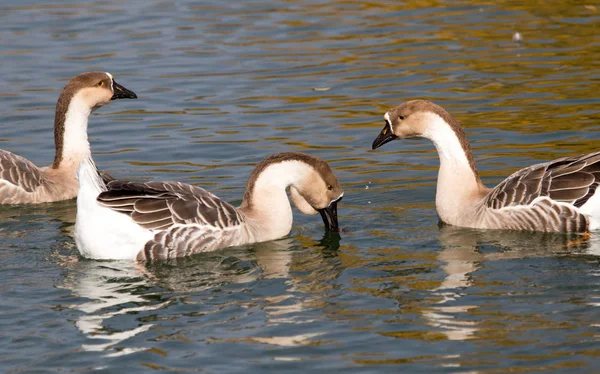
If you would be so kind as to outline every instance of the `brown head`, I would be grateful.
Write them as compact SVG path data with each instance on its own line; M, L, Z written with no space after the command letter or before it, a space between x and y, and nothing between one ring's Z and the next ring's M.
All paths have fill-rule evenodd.
M435 126L431 126L432 123L438 123L440 119L448 125L456 135L472 169L473 169L477 175L475 164L466 135L460 125L448 112L438 105L432 102L425 100L413 100L404 103L396 107L385 113L384 118L385 123L384 127L372 144L372 149L376 149L389 142L398 139L423 137L432 139L431 131L435 131Z
M271 183L289 185L291 199L296 207L304 214L313 214L320 213L327 230L338 231L337 204L343 197L343 190L341 185L332 170L326 162L317 157L297 152L285 152L272 155L261 161L252 172L249 178L242 206L248 207L252 202L252 196L257 188L265 184ZM271 181L263 178L276 179ZM270 171L276 171L272 175Z
M57 102L55 116L55 138L56 154L53 167L57 168L63 157L63 149L67 115L70 109L89 114L98 108L108 103L113 100L127 98L133 99L137 98L136 94L115 82L111 74L104 72L87 72L79 75L70 80L63 90ZM74 109L72 106L78 106Z

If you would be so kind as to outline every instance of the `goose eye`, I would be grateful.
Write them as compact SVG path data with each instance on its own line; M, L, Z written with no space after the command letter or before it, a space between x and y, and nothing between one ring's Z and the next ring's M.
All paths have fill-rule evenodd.
M97 85L98 87L102 87L104 84L104 82L102 81L98 82Z
M398 116L399 120L403 120L406 118L402 115L400 115Z
M333 190L333 186L331 185L327 185L327 189L330 191Z

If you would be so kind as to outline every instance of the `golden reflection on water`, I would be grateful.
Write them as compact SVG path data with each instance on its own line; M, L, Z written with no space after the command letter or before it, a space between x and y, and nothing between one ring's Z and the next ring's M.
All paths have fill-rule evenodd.
M147 311L178 319L178 301L219 317L219 302L207 308L204 293L213 290L223 305L235 305L246 311L260 308L264 326L288 325L289 334L251 330L242 337L214 336L208 343L223 341L279 347L342 346L347 342L327 337L332 322L347 334L359 332L379 343L395 340L422 342L477 342L483 351L528 344L520 333L538 329L568 330L582 328L575 317L565 322L547 315L499 308L494 299L513 293L535 292L522 285L527 279L489 281L482 273L509 261L577 254L600 254L597 239L568 245L572 238L461 230L448 227L436 228L433 202L437 159L432 144L399 142L381 151L369 152L370 144L381 128L383 112L406 100L421 97L437 101L465 126L484 178L498 180L525 164L596 150L600 109L597 105L600 13L595 5L573 1L423 1L358 3L354 1L300 2L289 0L272 9L166 3L152 5L185 9L173 25L115 26L121 51L97 40L99 49L90 47L91 32L80 24L72 28L64 20L100 12L116 18L129 12L123 4L110 3L0 6L7 16L47 14L63 21L40 30L18 27L4 34L7 44L0 53L9 67L15 58L48 56L47 45L22 45L22 41L50 34L55 43L66 41L55 61L49 56L41 77L26 73L0 88L2 98L18 100L9 114L35 116L34 130L50 130L53 107L61 84L75 71L113 66L134 90L141 89L139 102L102 109L90 122L96 138L90 141L101 161L106 159L143 179L175 179L198 183L219 195L225 191L239 198L255 157L282 150L304 150L327 158L350 191L340 209L350 213L339 221L356 231L343 233L341 240L315 244L313 225L298 224L290 239L144 269L74 260L74 254L60 262L68 275L61 286L87 301L71 306L78 313L74 324L90 341L83 348L117 355L147 349L167 358L169 353L153 343L176 339L197 350L194 332L205 329L201 316L188 330L161 325L161 321L134 317ZM488 359L466 354L428 354L396 357L396 352L372 353L368 346L363 353L342 354L344 360L363 365L418 364L465 369ZM229 286L236 292L245 293L266 280L282 280L286 287L275 295L252 295L240 301L230 301L219 288ZM71 238L75 204L40 209L38 214L65 223L60 234ZM53 147L47 139L6 127L1 137L3 144ZM108 327L113 319L129 315L133 322L119 330ZM569 353L547 354L522 354L522 360L555 358ZM0 231L2 237L13 239L27 234L26 228L12 232ZM135 347L128 343L150 334L157 339ZM19 215L5 211L1 222L14 225ZM269 351L272 360L291 361L299 358ZM42 103L32 102L32 93L45 93ZM96 130L95 123L110 123L117 127ZM170 300L162 304L151 300L157 294ZM511 39L516 30L524 37L518 44ZM300 330L317 322L323 323L309 332ZM175 157L174 152L191 148L190 153ZM146 11L168 21L159 10ZM597 351L587 350L579 355L597 356ZM593 294L586 306L597 308ZM227 152L213 156L212 151L226 148ZM166 136L170 146L158 148ZM136 125L136 131L120 133Z
M254 246L250 251L245 248L212 255L178 259L168 264L150 264L146 267L118 262L74 261L72 256L62 260L64 267L75 270L60 287L72 290L75 295L89 299L87 303L72 305L83 313L74 324L93 342L83 346L84 351L105 351L108 358L151 349L147 347L115 348L135 336L151 330L154 324L144 320L132 329L109 329L105 324L116 316L164 309L177 299L155 302L153 297L141 296L138 289L159 286L185 299L191 294L237 284L246 289L252 284L265 279L285 279L287 292L278 296L253 296L250 300L232 303L249 310L260 304L264 312L266 325L290 325L290 330L297 331L298 326L314 322L314 318L336 321L345 320L365 321L358 328L365 333L374 333L391 338L432 342L444 340L461 341L475 339L493 342L498 346L512 346L526 343L512 340L503 323L518 323L523 329L534 328L564 329L562 322L538 315L489 310L491 305L453 304L467 293L468 287L482 287L474 273L495 261L551 256L589 250L591 243L567 236L463 229L444 225L440 230L441 252L427 251L414 252L400 246L389 248L376 247L365 253L363 249L349 244L339 245L339 238L325 238L321 243L325 246L315 248L312 237L300 235ZM375 269L383 275L356 279L344 288L344 293L368 294L376 298L402 301L396 308L347 308L345 303L332 303L328 298L336 292L336 279L351 269ZM328 330L287 335L248 334L242 338L211 337L211 342L221 342L272 345L280 347L316 346L342 343L326 338ZM458 355L399 358L370 358L366 355L354 358L355 362L367 365L439 359L441 366L471 364L472 359ZM373 316L409 326L409 330L393 330L392 326L368 324ZM227 260L232 253L241 261L254 261L257 265L242 271ZM204 325L192 325L176 339L193 343L187 336L193 330L202 329ZM503 249L499 252L481 252L480 247L486 243ZM439 269L445 274L442 279L434 280L425 275ZM308 319L301 313L320 310L325 316L313 315ZM299 358L275 354L273 360L295 360ZM157 341L174 337L158 335ZM397 290L404 290L405 297L400 297ZM490 323L481 320L481 316L489 317ZM203 313L219 313L218 308ZM485 307L486 311L478 312L479 307ZM186 300L187 305L197 301ZM422 321L414 320L419 315Z

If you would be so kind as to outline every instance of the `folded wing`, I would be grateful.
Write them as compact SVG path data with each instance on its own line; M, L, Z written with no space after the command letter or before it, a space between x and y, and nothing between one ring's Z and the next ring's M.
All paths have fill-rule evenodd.
M177 182L152 182L144 183L126 182L113 180L107 184L108 190L100 194L97 200L101 204L113 210L130 216L138 225L156 232L155 236L138 255L138 260L163 259L184 256L196 252L213 250L227 245L231 240L236 228L241 225L243 220L238 211L233 206L202 188Z
M98 198L99 203L114 210L128 215L142 227L153 230L163 230L177 224L192 224L220 229L228 228L240 224L242 220L241 216L233 206L207 191L196 186L175 182L153 182L143 183L112 181L107 184L107 191L100 194Z
M30 161L20 156L4 150L0 150L0 202L11 202L9 200L20 195L32 193L44 182L44 174Z
M582 206L595 194L600 182L600 151L581 156L561 158L545 163L534 165L518 171L510 176L493 189L486 199L486 203L489 208L498 209L523 205L528 205L539 197L547 197L554 201L570 204L578 208Z

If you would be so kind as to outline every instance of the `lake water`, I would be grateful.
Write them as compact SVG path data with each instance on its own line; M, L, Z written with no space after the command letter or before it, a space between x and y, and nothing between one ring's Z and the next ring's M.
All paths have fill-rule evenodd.
M562 235L520 234L459 229L438 225L434 204L438 158L428 141L401 141L371 152L370 145L383 126L384 112L407 99L426 98L441 104L466 127L484 182L491 186L519 168L549 159L599 150L600 138L600 5L576 1L368 1L133 1L60 2L4 0L0 6L0 146L43 165L53 161L53 110L65 81L86 70L110 71L119 83L136 92L140 99L114 102L97 111L90 120L89 138L98 167L118 177L140 180L175 180L199 185L236 204L240 202L247 176L258 161L273 152L304 151L328 160L346 189L339 210L342 237L324 236L321 218L296 213L293 232L282 240L194 256L173 262L144 266L123 262L80 259L72 237L76 202L71 201L35 207L0 207L0 371L7 373L78 372L299 372L453 372L469 373L522 372L596 372L600 370L600 251L594 250L595 237L568 247Z

